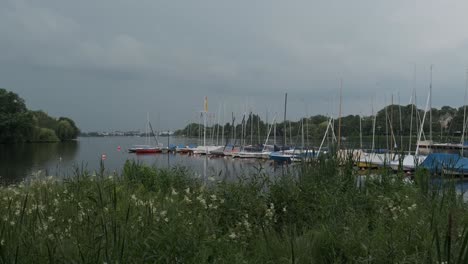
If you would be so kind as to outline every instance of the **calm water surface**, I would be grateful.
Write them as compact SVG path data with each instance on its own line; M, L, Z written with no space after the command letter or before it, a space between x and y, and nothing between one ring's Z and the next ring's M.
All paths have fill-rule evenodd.
M99 170L102 153L106 155L104 162L105 168L109 173L115 171L120 173L126 160L135 160L145 164L165 168L176 166L183 166L202 176L209 176L220 175L224 177L231 177L256 171L260 166L269 172L282 172L288 168L274 168L269 161L222 158L208 158L204 156L192 156L176 154L153 154L139 155L127 153L128 148L136 144L145 144L145 138L137 137L84 137L72 142L58 143L41 143L10 145L0 145L0 179L4 182L10 183L20 181L31 175L40 171L50 175L68 176L73 175L73 168L77 166L83 166L90 171ZM197 139L170 137L170 144L183 144L196 143ZM160 139L167 145L167 136Z
M120 173L126 160L134 160L149 165L164 168L175 166L184 166L198 175L205 177L219 175L223 177L234 178L240 175L255 172L261 167L266 172L279 175L288 171L290 167L283 166L273 167L271 161L224 158L211 158L204 156L194 156L175 154L153 154L139 155L127 153L128 148L136 144L145 144L145 138L137 137L84 137L72 142L58 143L42 143L11 145L0 145L0 181L5 183L16 183L40 171L48 175L69 176L73 175L74 168L83 166L90 171L95 171L99 170L102 153L106 155L106 159L103 161L106 171ZM197 139L170 137L170 144L184 144L197 143ZM457 190L465 193L468 189L468 180L457 183ZM167 145L167 137L160 138ZM468 198L468 193L464 195Z

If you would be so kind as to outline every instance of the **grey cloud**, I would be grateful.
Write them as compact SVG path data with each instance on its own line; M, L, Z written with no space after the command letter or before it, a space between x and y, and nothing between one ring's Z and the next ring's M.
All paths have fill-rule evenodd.
M375 97L375 108L382 106L393 95L400 94L401 101L407 103L413 84L413 69L416 64L418 98L425 98L429 81L429 65L434 64L434 105L460 105L464 87L465 70L468 60L468 35L463 26L468 23L465 13L468 3L457 1L418 0L414 1L297 1L157 1L145 0L134 2L124 0L78 1L45 0L40 2L28 0L5 0L0 11L0 86L18 92L34 108L41 108L56 115L67 115L75 118L84 130L144 127L146 112L150 112L153 121L159 116L161 128L179 128L201 111L204 95L209 96L210 110L217 111L222 103L228 112L234 111L238 114L248 110L281 112L284 93L289 92L289 118L298 118L308 109L310 114L337 114L339 79L344 79L343 108L345 113L370 113L371 98ZM69 105L61 101L74 100Z

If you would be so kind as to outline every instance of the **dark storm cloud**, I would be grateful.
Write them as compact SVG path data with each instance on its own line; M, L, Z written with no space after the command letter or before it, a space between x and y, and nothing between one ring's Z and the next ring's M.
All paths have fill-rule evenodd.
M426 96L429 79L429 65L434 64L434 105L461 105L468 57L468 35L464 27L468 21L465 15L468 5L460 1L326 1L143 1L107 0L96 1L22 0L5 0L0 9L0 86L18 92L33 109L43 109L56 116L65 115L74 118L84 130L143 128L148 111L152 120L162 128L176 128L199 115L205 94L209 97L210 111L217 112L225 108L238 114L252 110L262 113L268 111L281 113L284 93L289 92L289 117L296 118L307 111L311 114L337 114L339 81L343 77L343 108L345 113L370 113L371 97L376 108L389 102L392 95L400 94L401 103L408 103L413 83L413 68L417 64L417 86L420 99Z

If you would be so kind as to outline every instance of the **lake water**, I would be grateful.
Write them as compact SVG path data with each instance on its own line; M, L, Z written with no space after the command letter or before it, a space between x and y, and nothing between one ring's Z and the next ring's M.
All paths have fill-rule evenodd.
M156 154L138 155L126 152L128 148L137 144L145 144L145 138L139 137L82 137L75 141L60 143L42 143L7 145L0 145L0 181L4 183L17 183L39 171L47 175L69 176L73 175L74 167L82 166L91 171L99 171L102 153L107 158L103 161L106 171L110 173L115 172L120 173L126 160L134 160L149 165L164 168L175 166L182 166L191 170L196 174L204 177L220 175L221 177L234 178L240 175L256 172L260 168L269 173L279 175L288 172L291 166L273 166L272 161L245 159L219 158L212 158L204 156L173 154ZM162 137L161 139L167 146L167 139L173 144L186 144L197 143L197 139L173 137ZM468 188L468 180L457 182L457 189L461 192L466 192Z
M76 141L60 143L40 143L9 145L0 145L0 180L7 183L13 183L18 182L39 171L48 175L73 176L73 168L77 166L83 166L90 171L99 171L102 153L106 155L106 159L103 161L106 171L120 173L126 160L134 160L149 165L164 168L175 166L183 166L202 176L209 176L220 175L224 177L235 177L239 175L256 171L260 167L269 172L281 173L289 168L273 167L270 161L225 158L212 158L204 156L172 154L154 154L138 155L126 152L128 148L137 144L145 144L145 138L139 137L81 137ZM196 143L197 139L170 137L170 144L185 144ZM160 138L167 145L167 136Z

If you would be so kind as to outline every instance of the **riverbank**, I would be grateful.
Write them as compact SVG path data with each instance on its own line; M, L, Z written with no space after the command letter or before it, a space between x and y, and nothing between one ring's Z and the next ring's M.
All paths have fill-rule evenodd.
M127 161L121 175L104 173L104 169L94 174L77 169L74 176L60 180L55 177L36 176L20 184L0 188L0 212L1 216L0 253L1 262L36 263L61 261L66 262L78 261L100 263L104 262L137 263L149 262L212 263L315 263L372 262L411 263L467 260L468 231L464 229L468 221L468 211L460 195L456 194L453 183L447 180L439 189L430 188L427 173L418 171L414 185L399 176L384 175L380 178L369 177L364 186L356 187L355 171L349 166L339 167L334 159L298 167L295 175L272 177L260 171L227 182L215 175L202 178L183 168L157 169Z

